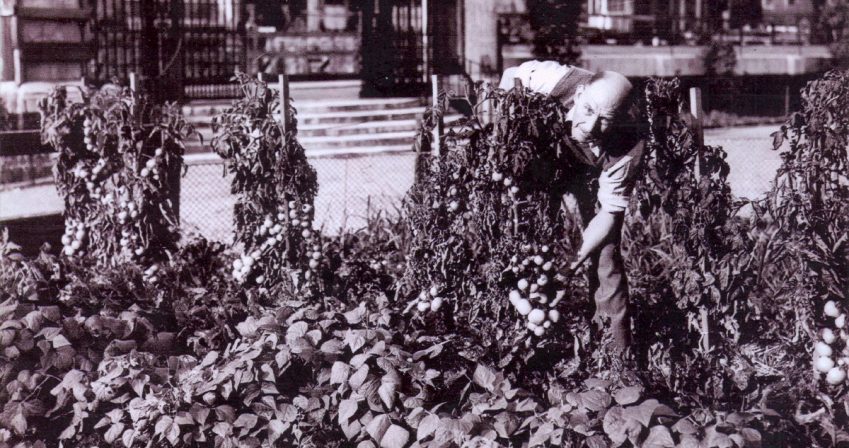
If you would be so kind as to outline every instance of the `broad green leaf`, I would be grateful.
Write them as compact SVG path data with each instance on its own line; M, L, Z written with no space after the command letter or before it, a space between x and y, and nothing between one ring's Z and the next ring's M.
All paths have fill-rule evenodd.
M326 341L321 345L319 350L324 353L329 354L342 354L345 344L341 341L337 339L331 339Z
M514 411L518 413L528 412L532 412L536 410L539 404L530 397L526 397L518 401L515 405ZM500 404L505 401L502 397L500 400L496 400L489 409L501 409L505 408Z
M688 434L681 437L679 442L676 448L700 448L700 443L698 439L693 435Z
M346 363L339 361L335 361L331 369L330 384L342 384L346 382L350 374L350 366Z
M215 408L215 412L218 420L223 421L228 423L232 423L236 417L235 410L232 406L228 405L221 405Z
M669 431L667 428L661 425L656 425L651 428L648 436L642 446L645 448L674 448L675 444Z
M579 394L581 402L588 410L598 412L607 409L611 402L611 398L608 393L600 390L592 390Z
M440 419L437 415L433 414L427 414L419 423L416 436L418 441L422 440L434 433L439 424Z
M352 421L340 424L340 426L343 432L348 439L349 440L353 440L360 437L362 429L362 424L357 420L352 420Z
M309 329L308 323L300 321L291 325L287 330L286 338L287 342L300 338L304 337Z
M190 413L195 421L202 426L205 423L210 412L209 408L197 403L196 403L191 406Z
M185 411L179 411L174 418L175 422L179 425L193 425L194 421L190 413Z
M28 425L26 418L23 412L23 407L18 403L9 403L12 405L10 409L7 404L7 409L3 413L3 423L7 426L14 430L17 435L22 435L26 432ZM10 410L12 411L7 413Z
M628 405L634 403L639 400L642 391L642 387L638 386L633 386L629 387L626 387L615 392L614 398L618 404L623 405Z
M365 427L366 432L375 440L379 442L381 440L385 433L392 424L389 418L386 414L381 414L371 419Z
M360 353L362 354L357 354L351 358L350 363L349 363L353 368L358 369L370 358L374 355L366 353Z
M605 380L597 378L588 378L584 383L588 388L593 389L597 389L604 390L608 388L611 384L610 380Z
M656 408L660 405L658 401L654 399L649 399L638 405L625 408L622 415L627 419L633 419L640 423L645 427L649 426L652 417Z
M125 425L119 422L118 423L112 424L108 431L104 435L104 439L107 443L111 444L120 437L123 433Z
M487 367L482 364L478 364L475 370L473 375L473 379L474 383L483 388L491 392L494 390L497 377L495 373L491 369Z
M587 438L585 442L588 448L608 448L609 446L608 442L603 436L599 435L594 435Z
M217 351L210 351L204 358L202 362L199 367L204 368L202 367L207 367L213 365L218 358L219 355Z
M369 366L366 364L364 364L349 378L348 382L352 389L359 390L368 377L369 370Z
M71 346L71 344L65 336L60 334L53 338L52 343L54 349L57 349L62 347Z
M615 406L607 410L603 419L602 426L605 433L612 441L615 448L623 444L627 439L628 421L623 415L623 409L619 406Z
M735 445L731 438L727 435L718 431L713 427L709 427L705 432L705 436L704 440L708 447L723 448L731 448Z
M352 325L356 325L362 322L366 315L366 310L365 306L361 305L354 309L343 314L348 324Z
M268 441L270 445L274 446L274 443L287 431L289 427L289 423L285 423L277 419L273 419L269 421L267 428L268 436Z
M383 403L387 409L392 409L393 406L397 397L396 388L396 384L389 382L383 382L378 389L378 393Z
M530 439L528 447L532 447L545 444L550 438L550 437L554 431L554 427L552 423L546 422L534 431Z
M248 413L244 413L239 415L237 419L233 422L233 426L237 428L242 428L253 429L256 425L258 421L258 417L254 414Z
M745 428L741 430L741 435L746 443L746 447L760 448L762 444L762 437L759 431L751 428Z
M348 420L357 412L359 406L357 401L353 399L345 399L340 402L339 407L338 417L340 424L347 424Z
M296 407L288 403L280 403L278 406L277 412L276 414L278 418L285 422L290 423L296 420L298 415L298 411Z
M171 445L175 445L179 439L180 431L179 427L170 416L162 416L157 422L155 426L155 434L169 441Z
M413 361L419 361L422 357L434 358L439 355L442 351L445 343L444 342L436 344L426 349L418 351L413 354Z
M410 436L407 430L397 425L392 425L388 428L380 441L380 448L399 448L404 447L407 445Z
M681 434L695 434L699 431L697 427L687 418L682 418L675 423L672 427L672 430Z
M122 433L121 439L125 447L131 447L134 439L135 437L135 431L132 429L128 429Z
M345 339L346 344L348 344L350 348L352 353L356 353L365 345L366 341L364 337L360 334L355 332L349 332Z

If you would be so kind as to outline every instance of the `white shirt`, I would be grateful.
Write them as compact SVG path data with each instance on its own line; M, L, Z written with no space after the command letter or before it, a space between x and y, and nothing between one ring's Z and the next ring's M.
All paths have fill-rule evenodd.
M562 65L554 61L535 61L528 61L518 66L506 69L500 81L499 88L504 90L508 90L514 87L514 78L519 78L522 82L523 86L530 89L535 92L549 95L557 84L573 67L566 65Z

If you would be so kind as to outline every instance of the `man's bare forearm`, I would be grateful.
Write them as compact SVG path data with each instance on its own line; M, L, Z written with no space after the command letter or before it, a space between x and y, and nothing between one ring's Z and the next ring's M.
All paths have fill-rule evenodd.
M593 218L587 226L582 235L582 244L572 268L576 268L582 263L604 243L612 234L617 227L617 224L624 218L624 213L620 212L612 212L601 210Z

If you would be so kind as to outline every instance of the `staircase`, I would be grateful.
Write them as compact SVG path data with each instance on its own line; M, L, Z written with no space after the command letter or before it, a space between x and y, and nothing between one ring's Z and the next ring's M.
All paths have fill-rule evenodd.
M425 110L424 100L419 98L376 98L362 99L354 97L330 98L311 98L319 95L309 95L306 99L298 100L297 92L293 92L294 104L297 110L298 140L305 149L308 156L333 156L410 151L422 116ZM198 140L188 143L187 152L192 153L211 152L210 142L213 135L211 127L212 117L224 111L230 104L229 100L188 103L183 109L184 115L196 128L203 138L203 146ZM456 120L461 115L450 115L445 118L446 123Z

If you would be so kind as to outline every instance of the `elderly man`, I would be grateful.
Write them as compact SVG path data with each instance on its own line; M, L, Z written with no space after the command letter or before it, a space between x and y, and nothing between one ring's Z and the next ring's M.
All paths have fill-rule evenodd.
M569 270L575 270L588 259L591 263L588 270L590 291L594 298L596 309L594 320L600 325L605 318L610 320L610 331L617 354L630 347L630 329L627 282L624 266L619 246L624 214L635 183L638 165L642 156L643 144L635 125L637 121L628 117L631 112L631 83L621 74L607 71L596 73L550 61L531 61L505 71L500 87L505 90L513 87L515 78L520 79L526 88L551 96L569 108L568 117L569 135L564 135L564 144L570 157L584 170L577 174L569 190L576 200L585 228L582 234L582 244ZM597 180L597 193L592 193L591 180Z

